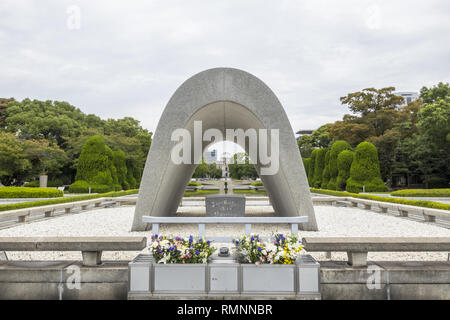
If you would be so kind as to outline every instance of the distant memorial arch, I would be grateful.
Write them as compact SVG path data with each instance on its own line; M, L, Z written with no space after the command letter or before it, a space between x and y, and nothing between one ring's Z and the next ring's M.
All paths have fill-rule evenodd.
M202 120L202 129L216 128L223 132L225 138L225 129L279 129L279 171L272 175L261 175L262 165L258 162L255 166L262 180L276 215L283 216L308 216L309 221L301 226L303 230L317 231L317 225L306 175L293 131L283 107L271 89L263 82L254 76L241 70L229 68L215 68L198 73L184 82L175 92L168 103L158 124L147 159L142 179L132 227L132 231L144 231L147 224L142 222L142 216L171 216L175 215L185 189L195 169L196 164L176 164L171 161L171 150L178 143L171 140L172 132L179 128L186 128L194 136L194 121ZM210 143L203 142L203 151Z

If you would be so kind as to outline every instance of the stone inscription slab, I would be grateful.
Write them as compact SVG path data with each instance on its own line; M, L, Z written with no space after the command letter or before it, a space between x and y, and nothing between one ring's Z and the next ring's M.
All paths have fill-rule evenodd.
M205 197L206 211L206 216L213 217L241 217L245 216L245 196L241 195L210 195Z

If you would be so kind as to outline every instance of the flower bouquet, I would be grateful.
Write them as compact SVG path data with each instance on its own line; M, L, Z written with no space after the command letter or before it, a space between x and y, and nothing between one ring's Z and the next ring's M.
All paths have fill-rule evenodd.
M259 264L294 264L304 247L296 234L284 236L283 234L274 234L272 243L265 243L258 235L244 236L234 240L238 260L242 263Z
M213 254L216 249L212 247L210 241L205 241L204 237L196 239L192 236L186 239L178 236L172 237L152 235L150 249L156 263L168 264L169 263L179 263L183 264L188 263L200 263L204 264L207 263L209 257Z

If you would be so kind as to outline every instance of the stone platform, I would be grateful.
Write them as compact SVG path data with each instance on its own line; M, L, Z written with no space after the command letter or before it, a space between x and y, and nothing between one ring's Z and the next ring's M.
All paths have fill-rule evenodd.
M321 261L321 289L322 299L328 300L341 299L445 299L450 299L450 262L435 262L427 261L413 262L369 261L368 267L352 267L341 261ZM66 261L39 261L29 262L23 261L9 262L0 262L0 299L45 299L49 300L70 299L105 299L122 300L127 299L128 287L128 261L114 262L104 262L101 266L91 267L82 266L80 262ZM81 278L80 289L69 289L67 282L73 274L73 267L79 268Z

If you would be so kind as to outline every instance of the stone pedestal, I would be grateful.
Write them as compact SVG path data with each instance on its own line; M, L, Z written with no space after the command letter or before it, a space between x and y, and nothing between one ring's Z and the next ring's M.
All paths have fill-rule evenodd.
M48 176L46 175L40 175L39 180L41 189L42 188L47 188Z

